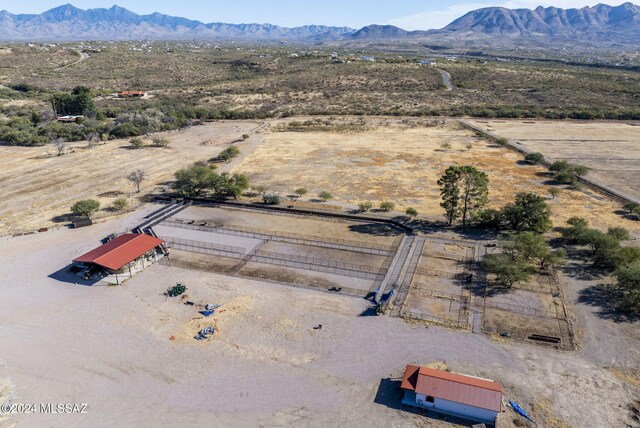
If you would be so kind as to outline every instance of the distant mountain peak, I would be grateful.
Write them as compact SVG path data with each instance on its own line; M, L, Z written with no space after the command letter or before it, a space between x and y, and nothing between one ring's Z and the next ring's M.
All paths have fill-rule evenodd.
M516 37L578 35L578 34L593 35L597 33L606 38L607 34L619 36L625 34L633 36L640 34L640 7L628 2L618 6L610 6L602 3L592 7L587 6L580 9L563 9L555 7L538 7L534 10L526 9L509 9L497 7L484 8L470 12L453 22L442 30L446 31L465 32L490 35L498 35Z

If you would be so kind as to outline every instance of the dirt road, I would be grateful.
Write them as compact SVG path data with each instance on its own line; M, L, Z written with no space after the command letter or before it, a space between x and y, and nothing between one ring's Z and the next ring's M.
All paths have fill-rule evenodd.
M454 90L454 86L451 79L452 79L450 73L444 70L440 69L438 69L442 77L444 85L445 85L448 91Z

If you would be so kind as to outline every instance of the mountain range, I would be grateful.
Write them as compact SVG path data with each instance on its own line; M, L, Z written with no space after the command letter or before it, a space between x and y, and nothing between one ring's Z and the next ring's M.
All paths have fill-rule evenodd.
M118 6L108 8L83 10L68 4L52 9L41 14L12 14L6 11L0 11L0 41L61 41L84 40L152 40L221 39L266 41L271 40L290 40L320 42L337 41L400 40L480 38L577 38L610 42L622 41L626 42L640 40L640 7L629 3L614 7L602 4L578 9L563 9L552 7L531 9L509 9L497 7L484 8L470 12L440 30L418 31L407 31L391 25L372 25L359 29L313 25L290 28L269 24L242 24L208 23L160 14L140 15Z

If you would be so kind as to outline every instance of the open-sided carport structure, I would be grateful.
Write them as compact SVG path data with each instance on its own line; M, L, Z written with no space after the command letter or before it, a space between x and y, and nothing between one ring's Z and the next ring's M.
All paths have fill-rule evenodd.
M164 244L163 240L144 234L123 234L95 249L73 260L74 265L86 268L97 266L104 269L111 274L115 275L117 284L121 283L118 276L128 272L132 277L132 269L140 268L145 268L145 260L150 261L157 261L157 253L156 249L160 247Z

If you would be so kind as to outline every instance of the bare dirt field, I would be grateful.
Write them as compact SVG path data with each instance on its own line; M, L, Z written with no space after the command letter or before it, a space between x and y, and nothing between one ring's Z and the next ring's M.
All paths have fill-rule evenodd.
M454 370L500 381L505 386L505 398L518 401L529 410L540 427L632 426L628 405L639 396L638 386L632 382L640 340L635 330L594 317L590 306L577 302L580 324L588 328L588 339L580 352L563 352L521 343L493 341L482 335L430 327L387 317L361 317L369 304L363 300L155 263L120 287L82 286L49 277L111 232L130 228L141 220L145 212L136 212L134 218L112 220L79 230L62 229L28 236L0 238L2 290L9 298L0 300L0 384L12 385L15 403L88 403L87 414L65 415L10 415L9 425L65 427L96 426L186 425L259 426L426 426L447 427L449 423L400 407L399 379L406 364L438 364ZM187 285L188 299L199 304L222 303L219 313L204 319L195 308L183 304L184 299L167 299L162 293L177 281ZM192 339L200 328L216 324L220 331L204 343ZM512 427L515 414L509 409L501 417L502 427Z
M320 191L327 190L335 196L335 203L347 203L353 205L370 199L376 205L383 201L394 201L399 211L407 207L414 207L423 215L440 217L442 212L437 180L450 164L471 164L488 173L490 181L490 206L499 207L512 201L517 192L532 191L548 196L548 186L544 184L546 178L537 175L545 170L541 167L521 165L522 156L478 138L471 132L463 129L455 122L433 126L411 126L394 119L369 121L369 130L361 132L276 132L275 124L265 138L264 142L235 169L249 175L252 182L266 185L272 190L288 196L297 187L306 187L312 200ZM640 224L616 214L621 205L590 191L575 191L567 189L554 200L549 197L555 225L562 226L569 217L576 215L587 217L595 227L604 228L616 224L640 233Z
M69 213L70 206L79 199L90 198L100 200L103 210L96 217L114 215L107 210L117 197L127 197L131 207L140 206L139 198L153 192L158 192L165 182L172 179L175 171L199 160L207 160L215 156L232 142L259 126L259 122L228 122L208 124L165 134L170 141L169 148L156 148L148 147L137 150L129 149L127 140L114 140L88 150L86 142L68 144L68 154L57 157L53 145L32 148L0 146L0 155L3 167L0 173L0 184L4 188L0 200L0 235L37 230L42 227L52 227L65 215ZM139 195L135 193L135 187L124 178L128 173L141 168L147 175ZM258 134L239 146L254 144L252 139L260 139Z
M517 141L524 147L540 152L552 160L566 160L570 162L585 165L591 169L589 176L622 192L640 200L640 125L621 122L570 122L536 121L475 121L475 123L503 137Z

